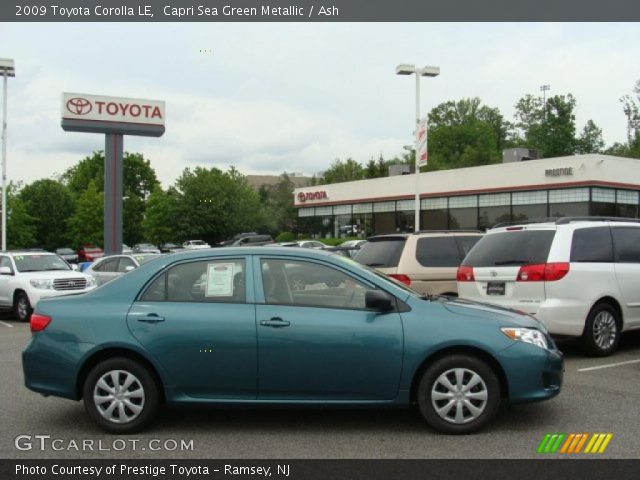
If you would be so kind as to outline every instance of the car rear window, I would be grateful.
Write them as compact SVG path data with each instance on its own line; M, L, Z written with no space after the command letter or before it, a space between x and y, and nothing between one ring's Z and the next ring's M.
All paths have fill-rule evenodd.
M474 267L507 266L546 263L552 241L556 230L521 230L519 231L509 231L486 235L473 247L462 263Z
M397 267L407 238L397 237L381 239L373 239L361 246L354 259L360 263L371 267L384 268Z
M455 267L459 266L462 260L475 244L482 236L465 236L455 237L451 236L441 237L426 237L418 240L416 250L416 259L423 267Z

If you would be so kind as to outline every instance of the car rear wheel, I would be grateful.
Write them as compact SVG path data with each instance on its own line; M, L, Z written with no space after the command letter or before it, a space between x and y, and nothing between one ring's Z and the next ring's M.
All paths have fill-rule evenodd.
M483 361L470 355L456 354L439 359L423 373L418 386L417 399L420 412L429 425L441 432L452 434L468 434L483 428L497 413L500 403L500 384L495 372Z
M20 292L15 296L14 307L14 312L18 320L22 322L29 322L33 311L29 301L28 297L24 292Z
M93 420L103 429L109 432L123 434L138 432L151 422L156 415L160 405L160 390L155 380L149 370L138 362L128 358L113 358L100 363L91 370L86 379L83 388L83 393L85 408Z
M594 306L587 317L584 332L582 338L583 345L589 354L594 356L601 357L610 355L617 349L621 334L621 323L619 315L616 309L611 305L607 303L601 303Z

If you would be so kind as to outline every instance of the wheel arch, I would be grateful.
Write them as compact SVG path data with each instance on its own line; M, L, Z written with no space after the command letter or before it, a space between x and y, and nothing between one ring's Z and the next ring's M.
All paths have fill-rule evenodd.
M612 296L606 295L594 302L589 310L587 317L591 314L592 310L597 306L601 304L607 304L613 307L616 311L618 313L620 324L619 326L621 331L624 329L624 316L622 306L618 300ZM585 323L585 329L586 327L586 321Z
M500 387L501 398L508 399L509 395L509 388L507 379L504 370L498 361L491 354L479 347L468 345L456 345L444 347L429 354L421 363L415 371L412 377L410 392L410 402L414 404L417 400L417 393L419 381L423 374L431 364L441 358L457 354L463 354L475 357L483 361L489 365L497 375L499 381Z
M164 402L165 396L164 385L156 367L142 354L133 350L121 347L109 347L97 351L90 355L84 362L77 375L75 387L75 399L78 400L82 399L83 385L89 373L96 365L105 360L116 357L124 357L138 362L148 369L158 386L162 396L161 402Z

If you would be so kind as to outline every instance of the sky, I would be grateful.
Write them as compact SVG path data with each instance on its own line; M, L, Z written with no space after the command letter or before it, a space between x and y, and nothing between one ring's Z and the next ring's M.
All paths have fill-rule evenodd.
M401 63L440 66L440 77L422 79L422 115L441 102L476 96L512 121L516 101L527 94L540 95L540 85L549 84L551 95L572 93L577 99L576 122L580 131L589 118L602 128L607 145L626 140L626 121L619 98L631 92L640 75L640 25L631 23L299 23L53 24L0 24L0 56L15 59L17 77L9 79L7 179L28 183L41 178L54 178L94 151L104 149L104 135L64 132L60 126L61 93L69 92L164 100L166 104L166 133L162 138L125 137L125 151L144 153L165 187L171 185L184 169L199 166L226 169L232 165L245 174L278 174L284 171L311 174L324 170L336 159L352 158L363 163L382 154L386 159L401 154L403 145L411 144L415 111L415 89L413 77L395 75L395 66Z

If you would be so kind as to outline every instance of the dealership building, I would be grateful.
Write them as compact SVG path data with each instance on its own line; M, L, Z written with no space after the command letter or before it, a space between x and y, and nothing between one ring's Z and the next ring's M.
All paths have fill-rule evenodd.
M419 180L420 204L420 226L422 230L457 229L485 230L498 223L564 216L614 216L638 218L640 183L640 160L596 154L530 160L513 150L504 152L504 163L474 167L421 173ZM294 192L294 202L298 215L298 232L317 237L339 237L358 232L358 236L403 231L413 231L416 181L412 174L325 185L297 188Z

